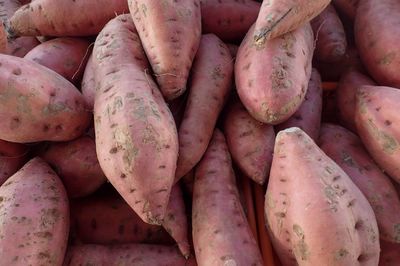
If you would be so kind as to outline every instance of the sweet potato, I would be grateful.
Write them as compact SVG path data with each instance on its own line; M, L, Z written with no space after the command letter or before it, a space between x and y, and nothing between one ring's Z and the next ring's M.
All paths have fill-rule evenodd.
M194 248L199 266L228 265L262 265L262 258L256 242L253 236L241 205L235 179L230 157L223 134L217 129L203 158L195 170L195 182L194 186L192 218Z
M68 239L69 219L69 210L67 196L64 188L61 182L57 176L45 162L38 158L35 158L30 161L20 170L7 180L0 188L0 215L1 219L0 228L0 265L62 265L67 244Z
M330 0L315 0L311 1L307 0L265 0L262 4L258 17L255 23L254 30L249 37L250 41L254 43L257 46L263 47L267 41L288 33L304 25L319 14L330 2Z
M381 253L380 257L379 266L398 266L398 264L400 260L400 244L396 244L390 243L383 241L381 241Z
M400 64L400 56L398 53L398 44L400 40L400 29L398 26L400 22L399 14L400 12L400 2L396 0L363 0L359 2L356 15L354 28L356 44L363 62L369 73L380 85L389 86L400 88L400 78L398 71Z
M21 168L25 162L26 156L27 158L28 148L24 145L0 140L0 186L11 176Z
M336 98L339 116L341 124L345 126L346 128L356 132L355 118L354 115L355 115L356 97L357 89L363 85L376 85L374 81L367 76L355 70L350 70L342 75L339 82L336 92L337 98Z
M299 128L290 128L278 133L275 144L274 156L265 201L265 212L268 227L273 245L278 254L283 265L377 265L379 258L379 234L376 220L373 210L365 197L342 169L338 165L319 149L310 137Z
M399 127L400 123L398 113L400 106L400 91L395 88L379 86L363 86L357 90L356 100L355 119L358 133L361 139L371 156L382 169L396 181L400 183L400 142Z
M84 99L77 89L69 82L54 72L34 62L28 60L6 55L0 55L0 65L1 69L0 74L0 139L21 143L42 141L46 140L51 141L66 141L79 137L86 129L90 120L90 114L87 110Z
M106 178L99 164L96 153L96 146L94 140L86 135L73 141L67 142L50 144L40 156L48 163L52 166L63 182L70 198L81 197L89 195L99 188L103 184L106 182Z
M20 7L10 19L9 32L11 36L89 36L98 34L107 22L118 14L128 13L128 5L126 0L115 0L111 1L105 0L94 0L78 1L60 0L56 1L52 0L36 0L21 7Z
M171 246L137 244L128 244L126 245L112 245L108 246L96 245L82 245L69 247L63 266L91 265L112 266L128 266L132 265L137 266L194 266L197 264L194 259L187 260L181 256L176 248Z
M387 241L400 243L400 201L396 191L388 176L383 173L368 154L358 137L344 128L331 124L326 124L322 126L319 142L321 149L343 169L365 196L371 205L376 217L379 229L380 238Z
M251 117L242 104L238 101L230 106L224 121L224 131L228 147L234 161L245 175L260 184L264 183L268 176L272 160L272 155L275 138L275 133L273 127L269 125L260 122Z
M268 41L261 47L254 46L252 38L254 27L250 30L240 46L237 57L235 67L235 76L237 91L243 104L252 116L261 122L272 124L279 124L286 120L297 111L304 99L311 73L311 62L313 50L313 33L309 24L297 29L278 38Z
M96 92L94 109L97 153L101 168L111 183L134 210L146 223L161 225L165 214L171 189L174 179L178 154L178 139L176 127L172 116L158 88L146 71L149 66L133 22L129 15L121 15L109 22L96 39L93 54L93 62L96 80Z
M83 243L90 244L122 244L126 243L173 244L173 241L165 230L160 226L145 224L141 219L119 195L112 194L110 195L96 195L72 201L71 206L71 230L75 237Z
M201 42L193 64L192 75L188 99L182 122L179 128L179 154L176 173L176 181L190 171L200 160L206 150L213 133L219 114L223 107L228 94L231 88L233 69L233 62L228 48L219 38L212 34L202 35Z
M256 21L261 5L255 1L251 0L231 1L233 0L200 0L201 4L202 27L203 33L212 33L216 35L225 42L234 42L239 41L244 37L251 26Z
M321 121L322 107L322 97L321 78L317 70L313 68L312 72L304 102L302 104L298 110L285 122L277 126L277 130L281 130L292 127L298 127L308 134L314 141L318 140Z
M201 36L201 12L199 0L188 0L184 1L166 0L162 1L156 0L128 0L131 13L145 51L155 75L159 86L162 93L166 99L171 100L178 97L184 93L186 89L186 84L193 60L199 45Z
M93 66L93 59L91 54L87 62L84 72L81 84L81 91L86 101L89 108L93 109L94 105L95 93L95 85L96 85Z
M328 5L320 14L311 21L311 25L313 29L314 35L316 39L315 58L320 61L329 62L336 62L341 60L345 56L347 45L346 34L342 23L335 9L332 5Z
M335 6L338 11L344 14L349 18L352 20L354 20L356 13L357 7L359 0L332 0L333 5Z
M49 40L37 46L27 53L24 57L25 58L36 62L51 69L70 81L76 85L82 77L84 71L90 48L89 49L90 42L85 39L66 37Z

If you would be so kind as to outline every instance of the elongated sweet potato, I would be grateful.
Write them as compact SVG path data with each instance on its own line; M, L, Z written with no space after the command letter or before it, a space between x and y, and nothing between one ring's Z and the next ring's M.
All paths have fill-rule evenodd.
M264 46L267 41L275 38L292 31L299 27L301 27L316 16L329 4L330 0L315 0L311 1L307 0L265 0L262 4L258 17L255 23L254 31L249 38L253 42L258 46Z
M313 33L309 24L308 24L278 38L268 41L261 47L255 46L252 40L252 36L254 31L254 27L250 30L240 46L237 57L235 67L235 76L237 91L243 104L252 116L261 122L272 124L279 124L286 120L297 111L304 99L311 73L311 62L313 50Z
M34 61L53 70L75 84L79 82L82 77L89 54L89 41L84 39L67 37L63 37L50 40L39 45L34 48L25 55L24 58Z
M380 257L379 266L398 266L398 264L400 260L400 244L396 244L390 243L383 241L381 241L381 253Z
M182 122L179 128L179 154L176 173L176 181L187 173L199 162L207 148L209 142L212 136L219 114L223 107L227 96L231 88L233 69L233 62L228 48L219 38L212 34L202 35L200 46L195 58L193 66L193 71L188 99Z
M358 91L356 96L357 100L355 114L355 119L358 133L370 155L382 169L396 181L400 183L400 137L399 133L400 123L398 113L400 106L400 91L395 88L379 86L362 86Z
M253 236L241 205L235 179L230 157L223 134L217 129L214 134L206 153L196 169L193 199L192 221L193 229L193 240L198 266L229 265L262 265L262 258L256 242Z
M87 109L84 99L77 89L69 82L54 72L34 62L28 60L6 55L0 55L0 138L7 141L24 143L28 142L49 141L66 141L79 137L86 129L90 120L90 114Z
M354 134L342 127L331 124L324 124L321 130L321 135L319 141L321 149L343 169L357 186L365 196L371 205L376 217L379 229L379 235L381 239L392 242L400 243L400 201L396 191L388 176L383 173L368 154L364 148L360 139Z
M322 107L322 95L321 78L317 70L313 68L312 72L304 102L302 104L298 110L285 122L277 126L277 130L281 130L292 127L298 127L306 133L315 141L318 140L321 121Z
M28 147L24 145L0 140L0 186L11 176L21 168L25 162L27 155L28 151Z
M230 106L224 122L224 132L229 150L235 163L239 166L242 172L248 177L260 184L264 183L268 176L272 160L272 156L275 138L275 133L273 127L255 120L247 111L239 101Z
M316 39L315 57L318 60L326 62L336 62L341 60L345 56L347 45L346 34L342 23L335 9L332 5L328 5L322 12L311 21L311 25L313 29L314 35Z
M349 18L353 20L355 18L357 7L359 0L332 0L333 5L337 8L338 11L344 14Z
M398 74L398 69L400 65L400 56L398 53L398 44L400 40L400 29L398 26L400 22L400 18L398 15L400 12L400 2L396 0L361 0L358 5L354 28L356 44L363 62L369 73L380 85L389 86L400 88L400 77Z
M91 265L112 266L127 266L131 265L138 266L194 266L197 264L194 259L187 260L182 256L181 256L176 248L171 246L136 244L127 244L125 245L112 245L108 246L96 245L82 245L69 247L63 266Z
M78 1L60 0L56 1L50 0L36 0L19 8L10 19L9 33L13 36L89 36L98 34L107 22L118 14L128 13L128 5L126 0L115 0L111 1L105 0L94 0ZM86 10L91 12L82 12Z
M355 115L356 97L355 97L358 88L364 85L376 85L375 82L365 75L355 70L350 70L342 75L337 88L336 92L337 98L336 98L339 116L341 124L356 133Z
M299 128L290 128L278 133L275 144L274 156L265 201L265 212L268 227L273 245L283 265L344 265L377 265L379 260L379 235L376 219L373 211L366 198L341 168L317 147L311 138Z
M176 127L172 116L158 88L146 71L149 66L133 22L129 15L121 15L109 22L96 39L93 54L93 61L96 80L96 91L94 111L96 138L96 149L100 165L109 180L127 202L145 222L160 225L164 218L171 189L174 179L178 154L178 139Z
M200 0L201 6L202 27L203 33L212 33L216 35L225 42L239 41L244 37L251 26L256 21L261 5L255 1L251 0L231 1L233 0Z
M67 196L64 188L61 182L57 176L45 162L38 158L34 158L25 165L24 167L11 177L0 188L0 215L1 219L0 228L0 247L0 265L62 265L67 245L69 225L69 210Z
M184 1L166 0L162 1L156 0L128 0L129 7L145 51L152 67L161 91L166 99L171 100L180 96L185 92L187 80L192 63L200 42L201 34L201 12L199 0L188 0Z
M86 101L89 108L93 109L94 105L95 93L95 88L96 84L95 79L93 65L93 60L92 55L90 55L85 68L84 73L81 84L81 91Z

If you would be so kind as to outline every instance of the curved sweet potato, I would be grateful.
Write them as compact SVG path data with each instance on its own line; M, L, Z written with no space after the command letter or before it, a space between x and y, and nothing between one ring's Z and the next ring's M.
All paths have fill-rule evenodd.
M27 155L28 151L28 147L24 145L0 140L0 186L11 176L21 168L25 162Z
M96 86L95 80L92 55L91 54L86 64L81 84L81 91L86 101L89 108L93 109L94 105L95 93L95 84Z

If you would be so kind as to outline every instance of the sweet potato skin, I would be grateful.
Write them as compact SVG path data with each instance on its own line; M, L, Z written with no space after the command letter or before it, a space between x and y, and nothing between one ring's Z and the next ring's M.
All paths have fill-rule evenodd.
M174 180L178 151L178 139L176 127L172 116L158 88L146 70L149 66L131 17L127 14L119 16L109 22L96 39L93 54L96 82L96 92L94 109L96 138L96 149L101 168L111 183L134 210L146 223L161 225L165 214L172 185Z
M4 27L3 23L0 22L0 53L5 53L7 50L7 35L5 30Z
M219 38L212 34L202 35L200 46L194 61L190 89L183 119L179 128L179 154L176 173L176 181L190 171L200 160L206 150L213 133L219 114L223 107L232 85L233 66L233 62L228 48Z
M81 84L81 90L82 94L85 99L88 106L93 111L96 88L95 90L96 83L94 74L93 63L93 59L91 54L86 64Z
M357 7L359 0L332 0L333 5L337 8L337 10L344 14L349 18L353 20L354 20L356 13Z
M19 57L23 57L31 50L35 47L41 43L34 37L27 36L23 36L18 38L11 40L8 41L7 50L7 54Z
M0 139L9 141L22 143L44 141L67 141L79 137L86 129L90 120L90 114L87 109L84 99L77 89L69 82L54 72L34 62L16 57L0 54L0 62L2 70L0 73L0 116L1 122Z
M167 0L161 1L157 0L128 0L131 14L139 34L144 49L147 55L161 91L163 95L168 101L177 98L185 92L189 73L192 65L193 59L199 46L201 35L201 17L200 0L194 0L183 1Z
M0 242L1 247L0 252L0 265L62 265L66 249L68 239L69 221L69 210L67 196L62 184L57 176L45 162L38 158L34 158L25 165L24 167L11 177L0 188L0 215L2 222L0 225L0 233L1 237Z
M310 137L298 128L290 128L278 133L275 144L274 157L272 164L270 177L265 199L265 213L267 220L267 225L273 245L283 265L377 265L379 258L379 236L377 224L373 210L364 196L342 169L320 150Z
M371 205L376 217L379 229L379 233L380 239L391 242L400 243L400 201L396 191L388 176L383 173L368 154L359 138L348 130L339 126L331 124L323 124L319 141L321 149L343 169L365 196Z
M398 114L400 99L400 91L395 88L380 86L362 86L358 91L356 97L357 100L355 114L355 119L357 128L357 132L369 153L379 166L391 177L396 181L400 183L400 169L399 165L400 159L400 143Z
M297 111L304 99L311 73L311 61L313 50L313 33L309 24L308 24L280 37L267 42L261 47L255 46L252 41L252 36L255 28L250 29L239 49L235 65L235 77L238 95L246 108L253 117L261 122L275 125L284 122L293 114Z
M381 241L381 253L380 257L379 266L397 266L399 261L400 261L400 244L396 244L390 243L383 241Z
M199 266L228 265L263 265L261 255L256 242L252 234L239 199L239 193L236 185L235 176L231 165L231 161L230 157L223 134L217 129L214 134L207 151L195 171L195 178L192 211L193 239L197 262Z
M25 162L28 152L28 148L24 145L0 140L0 186L11 176L21 168Z

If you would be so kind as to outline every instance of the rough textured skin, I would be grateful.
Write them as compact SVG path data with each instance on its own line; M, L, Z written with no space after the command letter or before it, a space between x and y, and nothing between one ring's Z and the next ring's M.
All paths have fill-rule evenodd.
M239 101L230 106L224 122L224 131L228 147L234 161L245 175L260 184L263 184L268 177L272 160L272 156L275 138L274 128L270 125L264 124L254 119Z
M144 49L147 55L161 91L166 99L171 100L180 96L185 92L189 73L200 42L201 34L201 12L199 0L128 0L130 11L137 29Z
M46 150L40 155L56 172L63 182L64 185L70 198L81 197L89 195L98 189L103 184L106 182L106 178L100 167L97 157L95 143L93 139L87 136L83 136L73 141L67 142L49 144Z
M81 135L86 129L89 123L90 118L90 114L87 110L84 99L77 89L69 82L54 72L34 62L16 57L0 54L0 139L21 143L42 141L46 140L51 141L67 141L75 138Z
M355 116L356 97L355 97L358 88L364 85L376 85L374 81L367 76L361 73L356 70L350 70L342 75L338 84L336 91L338 112L340 119L341 124L345 126L346 128L356 132Z
M98 34L107 22L118 14L128 13L128 5L126 0L115 0L111 1L105 0L88 0L84 1L58 0L36 0L31 3L20 7L10 19L8 32L11 34L17 36L89 36ZM87 12L82 11L87 10Z
M96 84L95 80L93 64L93 57L91 54L86 64L81 84L81 91L86 101L89 108L93 110L96 89L95 88Z
M173 240L169 236L167 232L160 226L145 224L141 219L124 200L117 195L113 194L104 196L96 195L76 200L71 203L71 231L76 238L83 243L90 244L122 244L126 243L173 244Z
M138 244L129 244L125 245L113 245L109 246L93 245L82 245L69 247L63 266L93 265L98 266L161 266L195 266L196 264L194 259L187 260L182 256L181 256L176 248L171 246L152 245Z
M390 86L400 88L400 76L397 74L400 67L400 56L398 46L400 39L400 29L398 26L400 22L400 18L398 15L400 12L400 2L397 0L361 0L358 5L354 28L356 44L362 60L371 76L381 85Z
M37 46L27 53L24 58L34 61L53 70L75 84L79 82L82 77L84 71L90 48L89 49L90 42L84 39L67 37L63 37L50 40Z
M24 145L0 140L0 186L11 176L21 168L25 162L27 155L28 151L28 147Z
M244 37L251 26L256 21L261 5L255 1L251 0L242 0L238 1L226 0L200 0L201 4L202 26L203 33L212 33L216 35L225 42L231 42L240 41Z
M267 225L273 245L283 265L298 265L302 266L327 265L343 266L354 265L360 265L377 266L379 258L379 234L376 219L373 211L366 198L341 168L318 148L311 138L298 128L290 128L278 133L275 144L274 156L265 201L265 213L267 220Z
M400 124L398 112L400 109L400 91L394 88L379 86L362 86L358 91L356 97L357 100L355 114L355 119L358 133L370 155L382 169L396 181L400 183Z
M250 229L240 201L234 173L232 167L230 157L223 134L217 129L214 134L206 153L196 169L195 173L195 177L192 212L193 240L197 263L201 266L228 265L250 265L259 266L263 265L261 255L259 249Z
M318 60L326 62L336 62L342 60L346 53L347 43L345 31L342 23L335 9L332 5L328 5L320 14L311 21L311 25L313 29L314 35L316 39L315 57Z
M243 41L238 52L235 67L235 76L237 91L243 104L252 116L261 122L272 124L279 124L286 120L297 111L304 99L311 73L311 62L313 51L313 33L309 23L304 26L299 28L294 31L267 42L262 46L255 46L252 41L254 26L249 32Z
M260 46L264 46L267 41L275 38L292 31L302 26L315 17L330 3L330 0L312 0L314 1L306 0L264 0L261 7L258 17L255 23L255 28L249 37L254 44Z
M178 138L175 124L172 116L158 88L146 70L149 66L131 17L127 15L121 15L108 23L97 38L94 48L93 55L96 80L96 92L94 109L97 153L100 164L105 174L111 183L134 210L146 223L161 225L165 214L171 189L174 179L178 154Z
M358 4L359 0L332 0L333 5L337 8L338 11L345 14L345 15L351 19L354 19L355 17Z
M212 34L202 35L200 46L194 61L192 74L189 94L183 119L179 129L179 154L176 173L176 181L187 173L199 162L207 148L208 144L211 139L219 114L223 107L232 85L233 65L233 61L228 48L219 38Z
M383 241L381 241L381 253L380 257L379 266L398 266L400 259L400 244L396 244L390 243Z
M400 243L400 201L395 188L391 182L389 177L384 174L375 163L364 148L359 138L349 131L342 127L330 124L326 124L322 126L319 142L321 149L343 169L365 196L371 205L376 217L379 229L379 234L380 238L387 241Z
M317 70L313 68L312 72L304 102L302 104L298 110L285 122L277 126L277 130L281 130L292 127L298 127L306 133L315 141L318 139L319 135L321 121L322 107L322 95L321 78Z
M11 177L0 188L0 231L0 265L62 265L67 244L68 239L69 221L69 210L67 196L64 188L61 182L57 176L45 162L38 158L34 158L25 165L24 167Z

